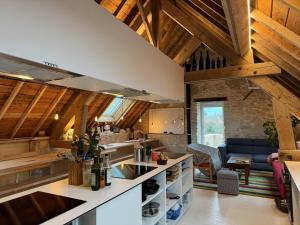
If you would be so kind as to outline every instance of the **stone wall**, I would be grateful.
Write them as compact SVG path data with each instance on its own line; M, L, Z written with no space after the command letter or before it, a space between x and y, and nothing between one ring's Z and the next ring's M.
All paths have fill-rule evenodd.
M227 99L224 103L225 138L266 138L262 126L265 121L274 119L273 114L271 97L270 97L261 90L254 90L252 94L247 98L243 100L249 91L246 81L241 79L236 79L234 80L221 80L207 81L197 84L193 84L191 89L192 95L192 99L197 98L227 97ZM192 105L191 115L192 125L192 143L197 143L197 103L193 102Z

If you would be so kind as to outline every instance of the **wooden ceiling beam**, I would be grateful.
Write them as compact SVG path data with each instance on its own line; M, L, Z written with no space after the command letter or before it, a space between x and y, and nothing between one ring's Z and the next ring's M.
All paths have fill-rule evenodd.
M291 7L299 12L300 12L300 1L298 0L281 0Z
M269 41L265 40L260 36L257 33L252 35L252 39L255 41L252 45L252 48L264 55L279 66L296 78L300 80L300 62L287 53L283 51L270 40Z
M224 79L228 79L241 78L258 76L273 75L278 75L281 73L281 69L273 63L271 62L264 62L266 63L247 64L236 66L231 66L223 68L217 69L213 69L200 71L186 72L185 75L185 83L190 83L202 81L207 80Z
M193 36L190 40L188 40L176 55L173 59L174 61L180 65L184 64L189 57L193 54L195 50L199 48L201 44L201 41L197 38Z
M277 22L271 18L267 16L258 10L254 9L251 13L251 17L256 21L262 24L263 24L272 30L277 33L291 43L299 48L300 48L300 36L295 33L286 27Z
M61 117L58 121L54 121L49 131L49 134L50 138L54 140L59 138L63 131L66 126L71 119L74 115L74 113L79 106L79 102L80 104L82 97L83 99L83 92L75 92L70 98L64 109L61 110L60 115L61 113Z
M285 106L285 105L276 99L273 98L273 107L274 117L276 122L276 126L278 133L279 144L280 150L295 150L296 148L294 135L291 120L291 116L288 110Z
M279 35L275 32L271 30L264 25L257 22L253 22L251 25L251 29L257 33L265 39L271 41L279 47L280 47L281 50L286 52L298 60L300 60L300 49L296 46L289 42L283 37Z
M40 120L34 130L31 135L33 137L41 128L49 117L60 101L62 100L66 93L68 89L66 88L64 88L60 90L60 91L57 95L57 96L51 104L50 106L42 116Z
M18 81L16 85L10 94L10 95L5 102L0 111L0 120L2 120L2 119L9 108L14 100L16 96L17 96L21 89L24 84L24 82L22 82Z
M116 17L117 17L120 11L121 11L127 0L122 0L115 11L114 11L113 15Z
M232 0L222 0L222 3L223 7L226 17L231 37L235 51L242 56L244 56L250 49L250 31L249 16L250 18L249 11L248 0L238 0L240 1Z
M155 47L159 48L160 38L160 0L152 0L151 3L152 21L152 31L154 39Z
M263 76L259 76L257 77L251 78L251 81L255 84L260 87L274 98L278 100L285 105L286 108L288 108L290 113L294 115L295 115L299 114L300 110L300 100L296 95L292 93L284 87L279 83L275 81L270 78Z
M248 63L245 59L239 56L234 52L231 44L229 41L225 41L226 38L220 38L217 34L213 32L208 28L203 26L199 21L187 14L177 7L169 0L161 1L162 9L163 11L186 30L200 41L204 43L210 48L220 55L222 55L229 60L231 64L236 65Z
M150 43L154 46L156 46L155 39L154 35L150 26L150 24L148 20L147 15L145 12L143 5L143 2L141 0L137 0L137 4L142 20L147 33L148 38Z
M17 133L23 124L30 113L36 105L43 94L46 90L48 86L46 85L42 85L39 90L37 94L35 96L18 121L12 132L10 136L10 138L14 138Z

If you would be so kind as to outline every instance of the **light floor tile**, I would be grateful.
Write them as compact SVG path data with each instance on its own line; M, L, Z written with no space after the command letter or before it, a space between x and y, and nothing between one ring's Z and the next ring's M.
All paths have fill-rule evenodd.
M288 215L281 212L277 209L274 200L265 198L242 195L237 196L221 195L214 191L194 189L192 206L182 218L178 225L289 225Z

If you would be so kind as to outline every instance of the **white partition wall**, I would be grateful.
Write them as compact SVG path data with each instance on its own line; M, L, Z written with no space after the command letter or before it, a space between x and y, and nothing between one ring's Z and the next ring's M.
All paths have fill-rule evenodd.
M40 63L50 62L65 70L88 76L112 83L141 90L146 90L151 93L170 99L184 101L184 80L183 69L157 49L152 46L139 36L127 26L118 20L92 0L0 0L0 27L1 31L0 42L0 52L9 55Z

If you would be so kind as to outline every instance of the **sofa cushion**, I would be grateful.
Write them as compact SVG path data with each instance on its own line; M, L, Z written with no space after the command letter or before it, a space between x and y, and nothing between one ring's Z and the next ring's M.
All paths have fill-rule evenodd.
M272 166L266 163L257 163L253 162L252 164L251 162L250 169L253 170L261 170L268 171L272 171ZM250 175L251 177L251 174Z
M266 140L264 139L257 139L241 138L229 138L226 140L226 144L229 145L240 145L257 146L266 146L270 147L270 146Z
M260 163L267 163L267 159L268 155L264 154L254 154L252 160L253 162Z
M259 146L241 145L228 145L227 148L227 153L233 153L250 154L270 154L277 151L276 150L276 149L271 147L265 146Z

